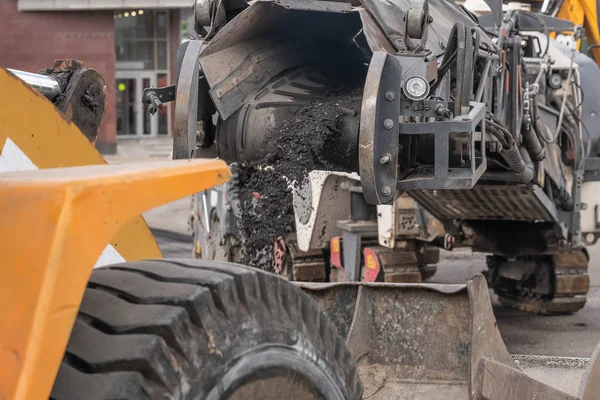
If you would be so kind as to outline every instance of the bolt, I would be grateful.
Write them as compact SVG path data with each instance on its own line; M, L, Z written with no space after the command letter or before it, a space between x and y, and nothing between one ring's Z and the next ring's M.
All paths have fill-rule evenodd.
M394 100L395 98L395 93L392 91L387 91L385 95L385 99L390 102Z
M386 153L385 155L381 157L380 162L380 164L384 165L389 163L391 160L391 155Z
M384 127L389 130L393 128L394 127L394 123L392 119L386 119L384 122Z
M383 186L382 190L381 188L381 193L385 196L390 196L392 192L392 189L388 186Z
M434 20L434 19L432 15L428 15L427 18L427 22L431 24Z

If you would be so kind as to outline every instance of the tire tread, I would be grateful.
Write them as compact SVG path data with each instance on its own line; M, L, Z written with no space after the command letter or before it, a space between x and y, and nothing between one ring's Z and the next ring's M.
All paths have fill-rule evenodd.
M232 345L236 325L252 320L258 326L269 326L275 322L282 327L294 329L304 333L327 360L345 388L350 399L362 398L362 386L348 352L333 323L321 312L315 312L316 302L296 287L269 273L237 265L220 262L180 259L132 262L94 270L84 297L62 365L51 396L55 400L78 398L90 388L96 388L92 399L125 398L161 398L168 394L174 399L194 398L203 395L193 391L189 376L197 376L208 381L218 375L223 368L222 351Z

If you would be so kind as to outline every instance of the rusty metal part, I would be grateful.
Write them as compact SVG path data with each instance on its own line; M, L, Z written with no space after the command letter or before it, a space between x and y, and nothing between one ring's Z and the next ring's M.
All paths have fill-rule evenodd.
M192 157L196 146L196 133L198 117L198 105L199 83L201 68L198 60L202 49L202 42L198 40L191 40L188 45L182 62L177 85L173 142L173 159L188 159Z
M73 74L66 89L54 104L82 131L91 143L95 143L99 132L100 124L106 109L106 86L104 81L100 74L95 70L89 69L78 69Z
M300 287L315 298L324 312L333 320L346 342L365 387L365 399L410 399L414 400L440 398L455 399L575 399L575 393L567 393L525 373L509 353L497 328L485 279L481 276L477 276L464 285L391 284L373 283L321 284L315 283L299 283ZM572 379L580 379L577 373Z
M590 287L590 281L587 272L589 260L583 250L559 253L551 256L544 256L536 257L530 276L525 273L527 260L519 258L511 263L522 267L514 272L524 274L511 277L504 275L505 279L495 283L494 287L501 303L507 306L524 311L542 314L559 314L576 312L585 305L586 297ZM489 262L491 276L502 269L505 257L493 256Z
M396 52L393 46L385 35L381 30L369 12L366 9L362 8L358 10L363 26L364 33L368 44L371 51L383 51L392 54Z
M53 67L42 71L39 75L10 70L51 101L69 120L75 124L91 143L95 143L98 133L101 121L106 109L106 86L104 80L96 70L85 68L82 62L75 60L55 60Z
M289 241L286 243L289 252L292 272L292 280L296 281L315 282L322 282L326 280L326 271L325 258L324 258L322 249L312 249L307 252L298 251L297 244L293 241Z
M306 252L299 250L297 241L294 236L285 238L280 237L275 244L274 249L274 269L276 274L282 276L285 280L308 282L325 282L327 277L325 257L322 249L311 249Z
M400 112L400 86L401 69L399 61L385 52L379 51L373 53L364 88L360 123L359 144L359 167L363 192L368 204L391 204L395 197L396 192L398 153L398 137L399 131L398 116ZM385 94L390 91L396 94L391 100L386 99ZM385 156L389 156L390 160L385 164L380 163L380 159Z
M422 242L415 240L406 240L408 241L398 242L396 248L392 249L384 247L377 247L373 248L377 255L383 269L383 279L386 282L401 283L420 283L432 277L436 273L437 269L436 264L439 260L439 249L431 246L427 246Z
M391 249L379 246L377 247L372 247L380 262L383 270L383 279L386 282L401 283L421 283L423 279L419 266L419 262L417 252L413 249Z
M493 400L502 400L506 399L517 400L526 400L542 398L550 399L577 400L575 396L571 396L557 389L551 387L530 377L519 370L494 361L486 359L483 363L483 386L481 390L481 396L486 399Z

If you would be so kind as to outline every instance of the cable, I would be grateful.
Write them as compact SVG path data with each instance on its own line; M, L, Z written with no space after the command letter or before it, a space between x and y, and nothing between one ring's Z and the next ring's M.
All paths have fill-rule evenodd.
M504 136L498 131L494 128L490 127L488 127L488 131L500 142L503 147L504 148L508 148L510 147Z
M573 106L575 109L580 108L583 104L585 98L585 94L581 86L574 80L572 80L572 84L576 86L579 90L581 95L581 99L580 103L576 106Z
M497 129L504 134L507 141L509 145L513 142L513 137L509 130L503 126L498 122L494 121L495 117L492 116L492 117L491 121L490 119L486 120L489 124Z
M574 111L570 109L569 111L573 119L583 127L583 132L585 132L587 146L584 146L583 137L581 142L582 144L582 151L584 152L585 156L581 159L580 164L578 169L583 169L585 160L590 156L592 147L592 139L588 129L584 122L581 119Z
M562 126L564 116L564 112L566 107L566 101L568 94L568 90L565 89L562 99L560 103L560 109L558 122L556 130L551 138L551 141L546 140L546 138L542 138L548 143L555 142L558 137L560 133ZM575 49L571 49L571 54L570 65L567 78L567 85L574 83L573 78L574 63L575 53Z
M488 125L487 127L490 133L495 136L505 149L510 148L512 143L512 136L505 130L500 126L496 124L490 119L486 119L485 121Z

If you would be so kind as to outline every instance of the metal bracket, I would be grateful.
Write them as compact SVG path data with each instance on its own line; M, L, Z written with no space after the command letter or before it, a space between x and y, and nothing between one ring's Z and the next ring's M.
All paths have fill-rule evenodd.
M397 175L400 102L401 78L401 68L399 60L385 52L377 51L373 55L367 76L363 97L359 141L359 164L361 181L365 198L368 204L392 204L395 199Z
M174 101L176 93L176 85L170 85L170 86L159 88L144 88L142 102L149 105L148 110L153 116L158 110L162 110L162 104Z
M435 138L435 171L414 171L398 183L398 190L447 189L471 189L487 169L487 159L485 155L485 124L484 120L486 108L484 103L470 102L471 109L469 114L456 117L451 121L412 123L400 123L399 134L414 135L433 134ZM470 155L470 168L449 168L449 134L463 132L469 133ZM480 147L481 155L478 166L475 154L476 128L481 123Z
M409 0L409 7L403 16L400 31L402 34L401 40L397 41L398 49L399 53L418 53L424 51L427 43L428 35L428 25L433 21L433 17L429 14L428 7L428 0ZM419 40L414 43L412 39Z
M337 225L343 232L343 263L347 278L349 282L360 281L361 275L362 238L365 236L377 237L377 221L338 221Z
M571 223L570 230L572 235L571 238L571 246L576 247L580 245L582 241L581 222L581 197L582 187L584 180L584 170L577 170L574 174L574 179L572 188L573 210L571 214Z

